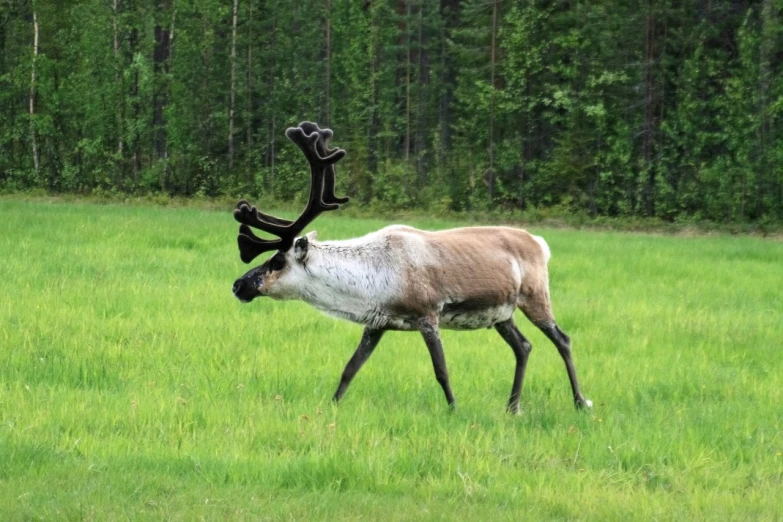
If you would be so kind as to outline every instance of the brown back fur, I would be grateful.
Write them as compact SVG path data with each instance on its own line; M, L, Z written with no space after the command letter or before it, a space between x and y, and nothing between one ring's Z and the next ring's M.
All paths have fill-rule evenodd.
M414 254L408 262L408 283L401 306L418 315L431 315L445 302L462 301L477 309L516 303L532 322L548 323L553 321L549 297L547 259L541 246L531 234L524 230L505 227L475 227L429 232L406 227L394 227L399 236L396 240L405 241L405 236L418 236L425 241L428 255L417 258Z

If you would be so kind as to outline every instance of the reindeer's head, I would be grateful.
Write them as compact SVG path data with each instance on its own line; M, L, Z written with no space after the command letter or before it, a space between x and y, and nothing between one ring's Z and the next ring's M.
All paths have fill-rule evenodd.
M339 205L348 201L347 197L337 198L334 193L335 177L334 164L346 154L343 149L328 149L327 142L333 134L330 129L320 129L316 123L302 122L299 126L286 129L286 136L302 150L311 167L311 186L309 199L306 208L294 222L264 214L244 200L239 201L234 212L235 219L241 223L238 239L241 261L249 263L263 252L276 251L274 255L261 265L249 271L233 284L233 293L241 302L249 302L260 295L281 298L290 297L305 266L309 241L315 238L314 232L300 238L295 237L322 212L339 209ZM271 241L257 237L251 230L251 226L279 237Z

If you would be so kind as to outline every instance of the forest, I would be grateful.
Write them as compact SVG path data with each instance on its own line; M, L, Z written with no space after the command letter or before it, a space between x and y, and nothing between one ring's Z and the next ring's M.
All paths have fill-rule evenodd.
M0 0L0 192L163 194L175 196L246 196L273 201L301 200L309 182L298 150L284 138L285 128L309 119L334 129L333 143L349 153L338 167L338 192L353 196L355 204L382 210L462 211L518 211L550 208L592 216L655 217L663 220L700 219L722 222L781 222L783 210L783 0L601 0L199 0Z

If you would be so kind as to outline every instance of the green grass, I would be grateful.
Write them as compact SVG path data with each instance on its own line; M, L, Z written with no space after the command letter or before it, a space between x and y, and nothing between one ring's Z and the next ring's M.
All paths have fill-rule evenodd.
M515 417L503 412L513 377L513 354L493 330L442 334L458 410L449 414L421 337L412 333L390 333L356 378L339 408L329 402L341 372L361 336L361 327L329 318L303 304L258 300L244 307L231 296L231 283L248 268L238 260L232 215L189 208L22 202L3 198L0 209L0 520L124 519L469 520L553 519L618 520L780 520L783 516L783 242L747 237L672 237L623 233L533 229L547 238L553 253L550 270L554 306L560 326L571 336L582 389L596 404L588 414L573 410L565 369L554 347L520 315L517 322L534 344L523 393L523 414ZM388 224L382 221L343 219L330 214L316 223L322 240L356 236ZM456 223L417 220L415 227L444 228Z

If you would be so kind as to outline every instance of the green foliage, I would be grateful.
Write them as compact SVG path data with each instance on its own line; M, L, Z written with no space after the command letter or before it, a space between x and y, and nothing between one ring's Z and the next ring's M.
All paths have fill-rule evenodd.
M295 200L306 188L296 151L283 136L285 128L308 118L332 127L348 156L340 163L340 183L359 205L385 209L458 210L502 212L552 207L597 216L647 216L672 221L693 218L728 223L782 221L783 213L783 59L783 19L780 0L763 0L743 4L722 0L699 4L666 1L642 5L622 0L601 3L475 0L302 0L239 0L234 39L233 2L165 0L71 0L61 3L0 1L0 187L5 191L41 188L53 192L111 191L124 194L219 195L243 193L256 198ZM33 61L33 13L40 28L39 54Z

